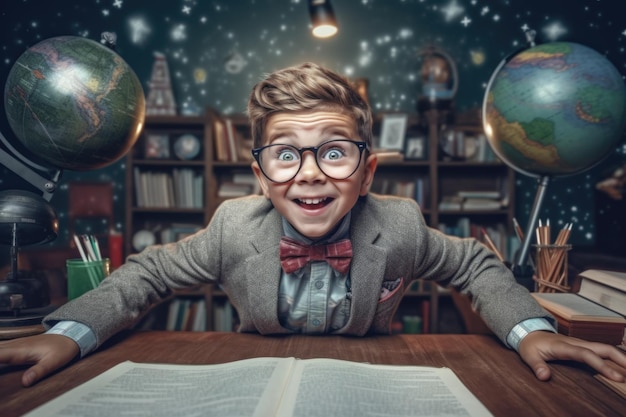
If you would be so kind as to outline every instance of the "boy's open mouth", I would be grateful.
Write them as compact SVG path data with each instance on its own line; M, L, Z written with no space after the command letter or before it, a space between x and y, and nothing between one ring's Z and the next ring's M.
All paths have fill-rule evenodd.
M309 209L314 209L323 207L329 204L333 199L331 198L326 197L322 198L310 198L298 199L294 200L298 205L304 208Z

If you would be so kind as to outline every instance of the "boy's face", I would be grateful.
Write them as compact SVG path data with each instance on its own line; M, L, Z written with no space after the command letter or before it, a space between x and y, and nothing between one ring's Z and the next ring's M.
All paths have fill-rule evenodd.
M361 156L361 161L355 173L343 180L332 179L323 173L317 165L315 155L310 150L302 154L302 166L293 179L284 183L272 182L263 174L257 162L252 163L253 170L260 184L264 195L271 200L274 206L289 223L305 236L315 239L328 234L351 209L359 198L367 193L371 184L376 166L376 155L370 155L365 159L365 151ZM354 120L349 116L330 111L315 111L315 112L281 113L271 116L266 127L264 145L275 144L287 144L297 148L317 146L332 139L350 139L356 142L360 141Z

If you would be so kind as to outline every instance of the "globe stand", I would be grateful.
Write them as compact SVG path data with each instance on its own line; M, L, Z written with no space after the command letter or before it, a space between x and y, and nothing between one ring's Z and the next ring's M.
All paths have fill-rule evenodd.
M26 271L20 271L18 267L19 246L42 244L56 239L58 231L58 220L54 210L48 201L52 196L61 173L59 169L48 169L29 160L16 150L0 132L0 141L11 153L0 147L0 159L3 165L42 192L42 196L23 190L0 190L0 245L10 245L10 271L6 278L0 278L0 327L26 326L38 323L49 310L46 306L50 303L48 283L45 278Z
M543 202L550 179L550 176L541 176L538 181L538 186L527 226L522 243L511 269L518 282L530 290L534 290L534 283L532 278L534 273L534 268L528 262L529 250L531 241L538 222L539 213L542 206Z

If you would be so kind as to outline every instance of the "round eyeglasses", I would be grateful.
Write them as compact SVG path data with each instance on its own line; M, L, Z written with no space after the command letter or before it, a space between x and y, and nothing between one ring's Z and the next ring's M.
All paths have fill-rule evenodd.
M347 139L337 139L324 142L318 146L297 148L291 145L283 144L273 144L253 149L252 154L264 175L271 181L277 183L284 183L293 179L298 173L302 165L304 151L311 151L314 155L318 167L327 177L338 180L347 179L356 172L361 160L361 155L367 147L366 142L357 142Z

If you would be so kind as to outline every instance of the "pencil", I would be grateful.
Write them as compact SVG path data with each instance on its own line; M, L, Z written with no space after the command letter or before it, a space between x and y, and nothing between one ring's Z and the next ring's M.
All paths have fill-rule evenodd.
M492 241L484 227L480 227L483 234L485 242L492 252L496 253L495 254L501 262L504 262L504 259L502 255L497 248L493 241Z
M524 234L516 218L513 218L514 229L517 236L520 241L523 241L524 239Z

